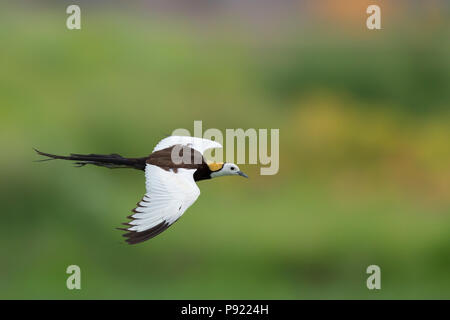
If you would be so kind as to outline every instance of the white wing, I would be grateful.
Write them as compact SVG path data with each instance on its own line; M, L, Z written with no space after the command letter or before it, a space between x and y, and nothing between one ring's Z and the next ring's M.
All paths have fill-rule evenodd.
M165 230L177 220L196 200L201 193L192 176L197 169L178 169L177 172L164 170L157 166L147 164L145 172L146 178L146 193L143 199L133 211L135 213L128 218L134 219L128 223L129 228L121 230L130 231L125 235L127 243L134 244L147 240L157 235Z
M184 136L169 136L158 143L152 152L158 151L175 145L181 144L180 145L188 146L198 151L202 154L208 149L217 148L222 148L222 145L220 143L210 140L196 137Z

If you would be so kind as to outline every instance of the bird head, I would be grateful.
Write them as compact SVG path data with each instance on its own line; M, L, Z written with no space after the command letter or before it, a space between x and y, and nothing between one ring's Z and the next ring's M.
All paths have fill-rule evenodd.
M246 174L242 172L236 164L232 163L212 163L207 165L209 166L209 167L212 172L211 174L211 178L218 177L218 176L237 175L247 178L249 177Z

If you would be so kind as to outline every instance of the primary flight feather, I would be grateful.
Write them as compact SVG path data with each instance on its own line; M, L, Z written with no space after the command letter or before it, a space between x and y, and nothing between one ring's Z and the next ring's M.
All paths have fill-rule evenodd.
M46 153L36 150L38 154L50 158L45 160L59 159L75 161L76 166L84 166L89 164L111 168L132 168L145 171L146 185L146 194L133 210L133 214L127 217L132 220L124 224L128 227L119 229L127 232L123 235L129 244L136 244L152 238L164 231L180 218L183 214L197 199L200 194L196 181L214 178L219 176L234 175L246 176L234 163L208 163L203 155L206 150L216 148L223 148L220 143L206 139L183 136L169 136L158 143L151 154L147 157L137 158L125 158L117 154L104 155L94 154L85 155L75 154L68 156L60 156Z

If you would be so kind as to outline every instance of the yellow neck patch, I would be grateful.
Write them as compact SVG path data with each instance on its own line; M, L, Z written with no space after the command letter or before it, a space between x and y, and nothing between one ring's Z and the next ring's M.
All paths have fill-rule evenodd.
M224 164L225 163L221 163L211 162L212 163L208 163L209 169L214 172L214 171L218 171L222 169Z

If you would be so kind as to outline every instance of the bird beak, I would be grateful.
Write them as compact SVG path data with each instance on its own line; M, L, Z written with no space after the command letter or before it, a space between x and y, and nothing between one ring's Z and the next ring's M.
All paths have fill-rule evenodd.
M248 178L248 176L244 173L242 171L238 171L237 174L243 177Z

